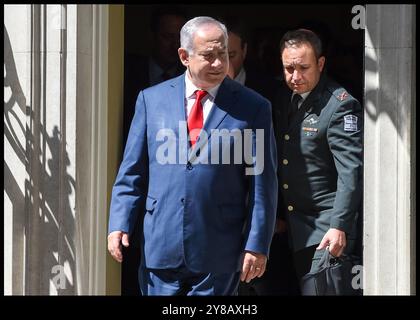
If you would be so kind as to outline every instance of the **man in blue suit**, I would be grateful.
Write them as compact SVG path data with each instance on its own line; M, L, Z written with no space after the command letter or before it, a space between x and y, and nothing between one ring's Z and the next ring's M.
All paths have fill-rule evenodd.
M248 282L264 273L274 228L278 189L276 173L277 159L272 122L270 102L255 92L240 85L226 77L228 68L227 31L224 25L211 17L196 17L185 24L181 31L181 47L178 51L181 62L187 69L185 74L139 92L123 159L113 189L110 210L108 250L117 261L122 262L121 247L129 245L129 236L136 223L142 223L142 264L139 270L139 283L143 295L235 295L240 280Z

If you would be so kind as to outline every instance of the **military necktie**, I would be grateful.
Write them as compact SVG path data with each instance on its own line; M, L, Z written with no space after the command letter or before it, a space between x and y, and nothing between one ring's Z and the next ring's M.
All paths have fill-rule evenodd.
M203 126L203 107L201 101L203 97L207 95L207 92L203 90L196 90L196 99L188 117L187 126L188 124L188 132L190 137L191 145L193 147L196 142L197 138Z
M288 118L288 124L292 123L291 122L291 121L298 110L299 109L298 107L299 103L302 98L299 94L294 94L291 102L289 107Z

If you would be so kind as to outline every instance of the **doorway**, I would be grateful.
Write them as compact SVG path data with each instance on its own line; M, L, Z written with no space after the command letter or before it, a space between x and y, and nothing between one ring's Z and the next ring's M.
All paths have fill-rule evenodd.
M258 69L269 77L279 81L282 76L281 64L277 46L282 36L286 31L300 27L311 29L319 34L323 41L327 73L344 87L363 104L364 72L364 29L353 30L351 22L354 16L352 12L352 5L266 5L248 4L236 5L180 5L179 7L190 17L205 15L218 19L228 13L246 22L248 33L248 53L244 65L248 67ZM124 136L128 131L133 109L132 92L135 88L133 77L129 76L136 67L131 57L147 57L150 53L150 46L152 39L152 34L150 26L153 12L157 9L158 5L125 5L124 47L125 57L124 74ZM140 248L135 241L126 251L122 269L121 295L139 295L137 276L137 269L140 259ZM362 215L359 219L360 231L362 226ZM359 248L361 254L362 246L361 242Z

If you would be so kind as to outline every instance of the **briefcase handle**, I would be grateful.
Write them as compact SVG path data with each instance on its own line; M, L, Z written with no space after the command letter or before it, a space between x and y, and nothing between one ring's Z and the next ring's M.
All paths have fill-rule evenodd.
M340 257L336 257L331 254L329 250L329 246L327 246L322 257L321 258L318 265L320 268L324 267L328 267L333 266L339 263L340 259Z

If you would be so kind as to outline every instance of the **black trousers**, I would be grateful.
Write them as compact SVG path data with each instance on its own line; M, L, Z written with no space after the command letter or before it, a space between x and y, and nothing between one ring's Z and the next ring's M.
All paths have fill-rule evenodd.
M311 268L313 263L315 251L318 244L311 246L297 251L293 253L293 258L295 269L296 276L298 280L299 281L300 281L302 277L311 271Z

